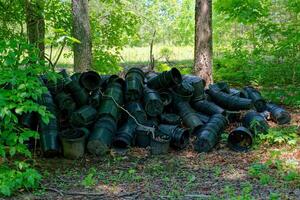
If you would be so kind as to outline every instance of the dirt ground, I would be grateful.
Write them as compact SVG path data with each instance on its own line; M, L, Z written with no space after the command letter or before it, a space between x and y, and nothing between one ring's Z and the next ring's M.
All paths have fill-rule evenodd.
M255 146L253 150L247 153L239 153L229 150L226 144L226 140L222 140L211 153L196 153L193 149L191 144L187 149L180 151L171 150L169 154L161 156L152 156L147 149L132 148L127 152L121 155L113 151L105 157L97 158L91 156L87 156L79 160L74 161L61 158L51 159L40 158L36 160L36 166L42 173L44 178L41 185L41 189L32 193L28 192L21 192L18 196L11 199L133 199L300 199L300 185L299 181L285 181L279 177L281 171L271 165L268 172L271 178L266 184L261 177L255 177L248 172L255 163L263 163L275 157L271 157L274 151L282 152L277 159L294 163L295 168L299 176L300 166L300 144L293 147L285 145L277 146L263 145ZM299 110L294 110L292 125L300 126L300 114Z

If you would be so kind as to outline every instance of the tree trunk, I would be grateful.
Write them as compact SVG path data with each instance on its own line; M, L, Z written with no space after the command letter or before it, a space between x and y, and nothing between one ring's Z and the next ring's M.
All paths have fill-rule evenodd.
M89 17L88 10L88 0L72 0L73 25L73 36L81 42L79 43L74 43L74 71L77 72L81 72L89 70L91 68L92 60L92 52L91 33Z
M195 13L195 38L194 61L194 71L195 75L199 76L206 81L206 86L213 82L212 73L212 0L196 0Z
M25 4L26 14L26 20L27 32L29 43L35 46L39 49L39 56L43 61L45 54L45 45L44 41L45 37L45 31L44 10L44 0L26 0Z

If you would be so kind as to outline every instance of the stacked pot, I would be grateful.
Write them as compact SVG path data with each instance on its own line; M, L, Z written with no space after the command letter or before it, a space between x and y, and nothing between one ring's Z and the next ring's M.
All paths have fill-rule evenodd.
M124 79L116 75L100 75L96 72L92 71L76 73L69 77L65 70L58 73L58 78L54 80L41 76L42 83L48 88L48 92L43 95L39 102L53 115L48 124L40 120L39 127L41 147L45 156L52 157L62 153L66 158L75 159L83 156L86 151L91 154L101 156L109 152L111 148L128 148L134 146L145 148L150 148L151 153L155 155L168 153L170 147L178 150L186 148L190 143L197 152L207 152L212 150L219 142L221 135L230 123L241 124L229 132L228 141L228 146L235 151L247 151L251 147L254 137L258 134L267 134L268 130L267 118L281 124L289 123L291 118L288 112L272 103L268 103L255 88L249 86L239 90L234 88L230 88L228 84L221 82L211 85L205 90L205 81L194 75L182 75L179 70L175 68L161 73L151 72L144 73L140 68L132 68L127 71ZM31 120L32 112L22 116L22 123L28 128L36 128Z

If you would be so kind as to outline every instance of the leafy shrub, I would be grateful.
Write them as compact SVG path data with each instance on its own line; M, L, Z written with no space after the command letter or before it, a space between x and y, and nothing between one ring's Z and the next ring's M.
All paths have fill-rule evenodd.
M299 137L297 133L297 127L295 126L292 126L288 127L283 127L271 128L268 133L269 134L259 134L258 137L261 142L265 142L269 144L287 144L293 146L295 146L299 140Z
M41 178L37 171L31 168L26 164L20 164L11 166L9 159L17 154L22 155L27 157L31 157L31 153L28 148L27 143L31 138L36 139L38 138L38 133L34 131L27 129L20 125L20 119L23 114L34 112L38 114L45 123L48 123L51 116L44 106L40 106L37 102L38 98L46 91L46 88L42 86L38 78L38 76L48 70L44 67L44 63L39 60L37 50L28 44L24 40L16 38L17 39L6 41L0 41L0 48L0 72L1 76L0 81L0 105L2 99L2 105L0 107L0 155L4 162L1 167L1 186L0 194L7 195L11 195L13 191L23 187L28 188L35 188Z
M14 167L16 167L16 169L10 167L6 165L2 165L0 168L0 194L7 196L13 195L12 194L12 193L22 188L24 188L27 190L34 188L37 188L42 177L41 176L35 169L29 168L31 167L27 164L23 162L16 162Z

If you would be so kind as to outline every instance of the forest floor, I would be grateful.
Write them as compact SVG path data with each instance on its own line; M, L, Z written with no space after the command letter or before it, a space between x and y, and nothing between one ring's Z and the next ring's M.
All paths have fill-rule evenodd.
M79 160L72 161L61 158L51 159L40 158L36 159L36 167L42 172L43 180L40 189L31 193L24 191L12 199L120 199L244 199L300 199L300 144L290 146L286 144L278 145L271 145L264 143L256 144L251 152L245 153L233 152L226 147L226 140L224 137L211 153L196 153L190 145L186 150L178 151L172 150L169 154L161 156L152 156L147 149L133 148L121 155L113 151L107 156L103 158L87 156ZM293 118L291 126L297 126L299 136L300 114L300 109L292 109L291 113ZM290 127L281 127L285 129Z

